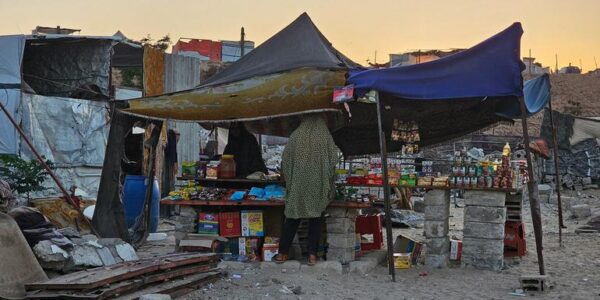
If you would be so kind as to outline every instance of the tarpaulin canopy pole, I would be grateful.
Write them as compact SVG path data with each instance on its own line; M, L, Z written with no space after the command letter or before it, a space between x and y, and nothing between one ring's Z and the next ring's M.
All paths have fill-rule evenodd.
M385 223L386 227L387 247L388 264L389 272L392 277L392 281L395 282L395 273L393 253L393 239L391 215L390 192L388 177L387 152L385 134L383 129L382 108L381 102L378 94L376 94L377 112L378 117L379 135L381 158L383 177L384 200L385 206Z
M552 129L553 146L553 150L554 154L553 156L555 171L556 180L555 185L556 183L556 189L558 204L559 231L559 246L563 247L562 246L562 229L566 227L563 221L563 216L561 194L561 176L559 170L558 152L557 131L557 127L554 121L552 107L551 102L551 98L549 98L548 102L550 113L550 121Z
M54 181L63 194L68 203L74 207L78 213L81 218L85 221L90 228L93 233L96 234L96 232L93 226L87 217L84 216L79 205L76 204L62 184L35 148L31 142L20 127L12 116L7 110L1 100L0 102L0 107L14 127L18 131L20 135L25 141L34 155L35 155L37 159Z
M526 109L524 97L519 97L519 99L521 110L521 118L523 131L524 145L526 156L528 172L528 190L532 220L534 231L536 246L539 270L540 275L545 275L543 252L542 237L543 237L539 199L537 197L537 184L535 181L533 170L530 147L530 140L528 132L527 117L527 109Z

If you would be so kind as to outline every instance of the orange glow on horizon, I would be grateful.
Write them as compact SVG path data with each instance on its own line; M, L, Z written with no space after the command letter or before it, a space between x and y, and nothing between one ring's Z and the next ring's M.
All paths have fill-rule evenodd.
M528 56L530 48L537 62L555 69L555 54L558 54L558 68L570 64L583 67L586 72L596 68L595 59L600 61L600 19L596 16L600 8L600 1L592 0L534 0L522 1L512 0L496 1L462 0L455 1L433 0L422 3L418 1L315 1L277 1L271 0L243 1L123 0L87 1L65 0L44 1L38 0L21 1L0 0L0 35L15 34L30 34L35 25L64 27L82 29L82 35L113 35L118 29L131 39L139 39L149 34L156 39L168 33L175 42L180 37L193 37L217 40L237 40L240 36L240 27L245 26L246 39L254 41L258 45L291 22L305 10L322 32L336 48L360 64L366 65L367 59L374 63L376 51L378 63L387 62L389 53L399 53L420 49L435 49L468 48L504 29L514 22L521 22L525 32L522 39L521 57Z

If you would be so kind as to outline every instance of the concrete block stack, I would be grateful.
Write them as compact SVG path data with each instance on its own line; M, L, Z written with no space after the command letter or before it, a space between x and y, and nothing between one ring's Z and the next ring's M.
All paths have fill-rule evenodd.
M502 192L476 191L467 191L465 194L465 201L463 239L463 251L461 260L463 266L471 265L478 268L494 270L502 270L504 263L504 232L506 217L506 209L505 204L506 198L506 194Z
M426 248L425 265L434 268L442 268L447 266L449 257L449 239L448 235L449 227L449 216L450 194L449 190L431 190L425 194L424 201L424 218L425 216L424 228L426 240Z
M347 264L355 260L355 254L356 238L355 227L356 217L358 213L356 209L342 208L332 207L334 208L328 208L326 212L330 216L326 218L327 232L327 241L328 245L327 256L327 260L338 261L343 264Z
M188 206L179 206L179 214L174 216L170 217L171 220L176 222L175 228L177 232L193 233L197 232L197 227L196 223L198 218L198 214L194 207Z

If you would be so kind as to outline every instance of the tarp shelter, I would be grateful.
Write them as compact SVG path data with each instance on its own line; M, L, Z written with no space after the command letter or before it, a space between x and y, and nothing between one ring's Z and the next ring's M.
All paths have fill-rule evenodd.
M4 36L0 37L0 100L12 115L16 115L17 109L20 103L21 90L21 66L25 41L24 35L12 35L10 36ZM15 129L4 114L0 113L0 154L17 154L17 134Z
M398 151L402 145L391 141L390 129L394 118L418 121L422 147L456 138L492 125L500 121L509 121L519 111L519 97L523 96L522 70L524 66L520 59L520 39L523 32L520 23L515 23L503 31L473 47L438 60L420 64L380 69L352 71L347 82L354 85L356 94L360 96L371 90L378 91L380 101L386 109L382 116L389 151ZM346 156L379 152L376 105L351 102L350 107L351 117L348 121L349 125L334 133L334 138Z
M152 97L130 100L130 108L122 111L129 115L116 113L111 121L111 126L94 220L95 228L104 236L118 236L128 240L127 230L124 226L118 186L123 141L129 127L140 118L170 119L215 123L234 121L255 121L254 131L260 133L272 133L267 130L275 128L280 135L287 135L294 129L297 123L291 118L281 118L313 112L339 112L338 107L332 104L333 88L344 84L347 71L358 66L335 49L317 28L305 12L289 25L239 60L235 62L200 86L194 89ZM268 122L270 126L265 126L264 122Z
M313 23L305 12L289 25L242 58L195 89L148 98L130 101L130 107L126 112L150 117L209 122L218 122L235 120L250 121L317 111L337 111L337 107L331 103L333 87L344 84L346 70L359 66L334 48Z

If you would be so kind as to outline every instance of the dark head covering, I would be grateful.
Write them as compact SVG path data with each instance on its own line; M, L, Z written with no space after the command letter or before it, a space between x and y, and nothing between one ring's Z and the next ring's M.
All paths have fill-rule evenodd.
M240 178L244 178L252 173L260 171L266 174L269 173L262 158L262 155L257 140L254 135L251 134L242 123L232 123L229 129L228 143L223 154L229 154L234 155L234 159L236 164L236 177Z

